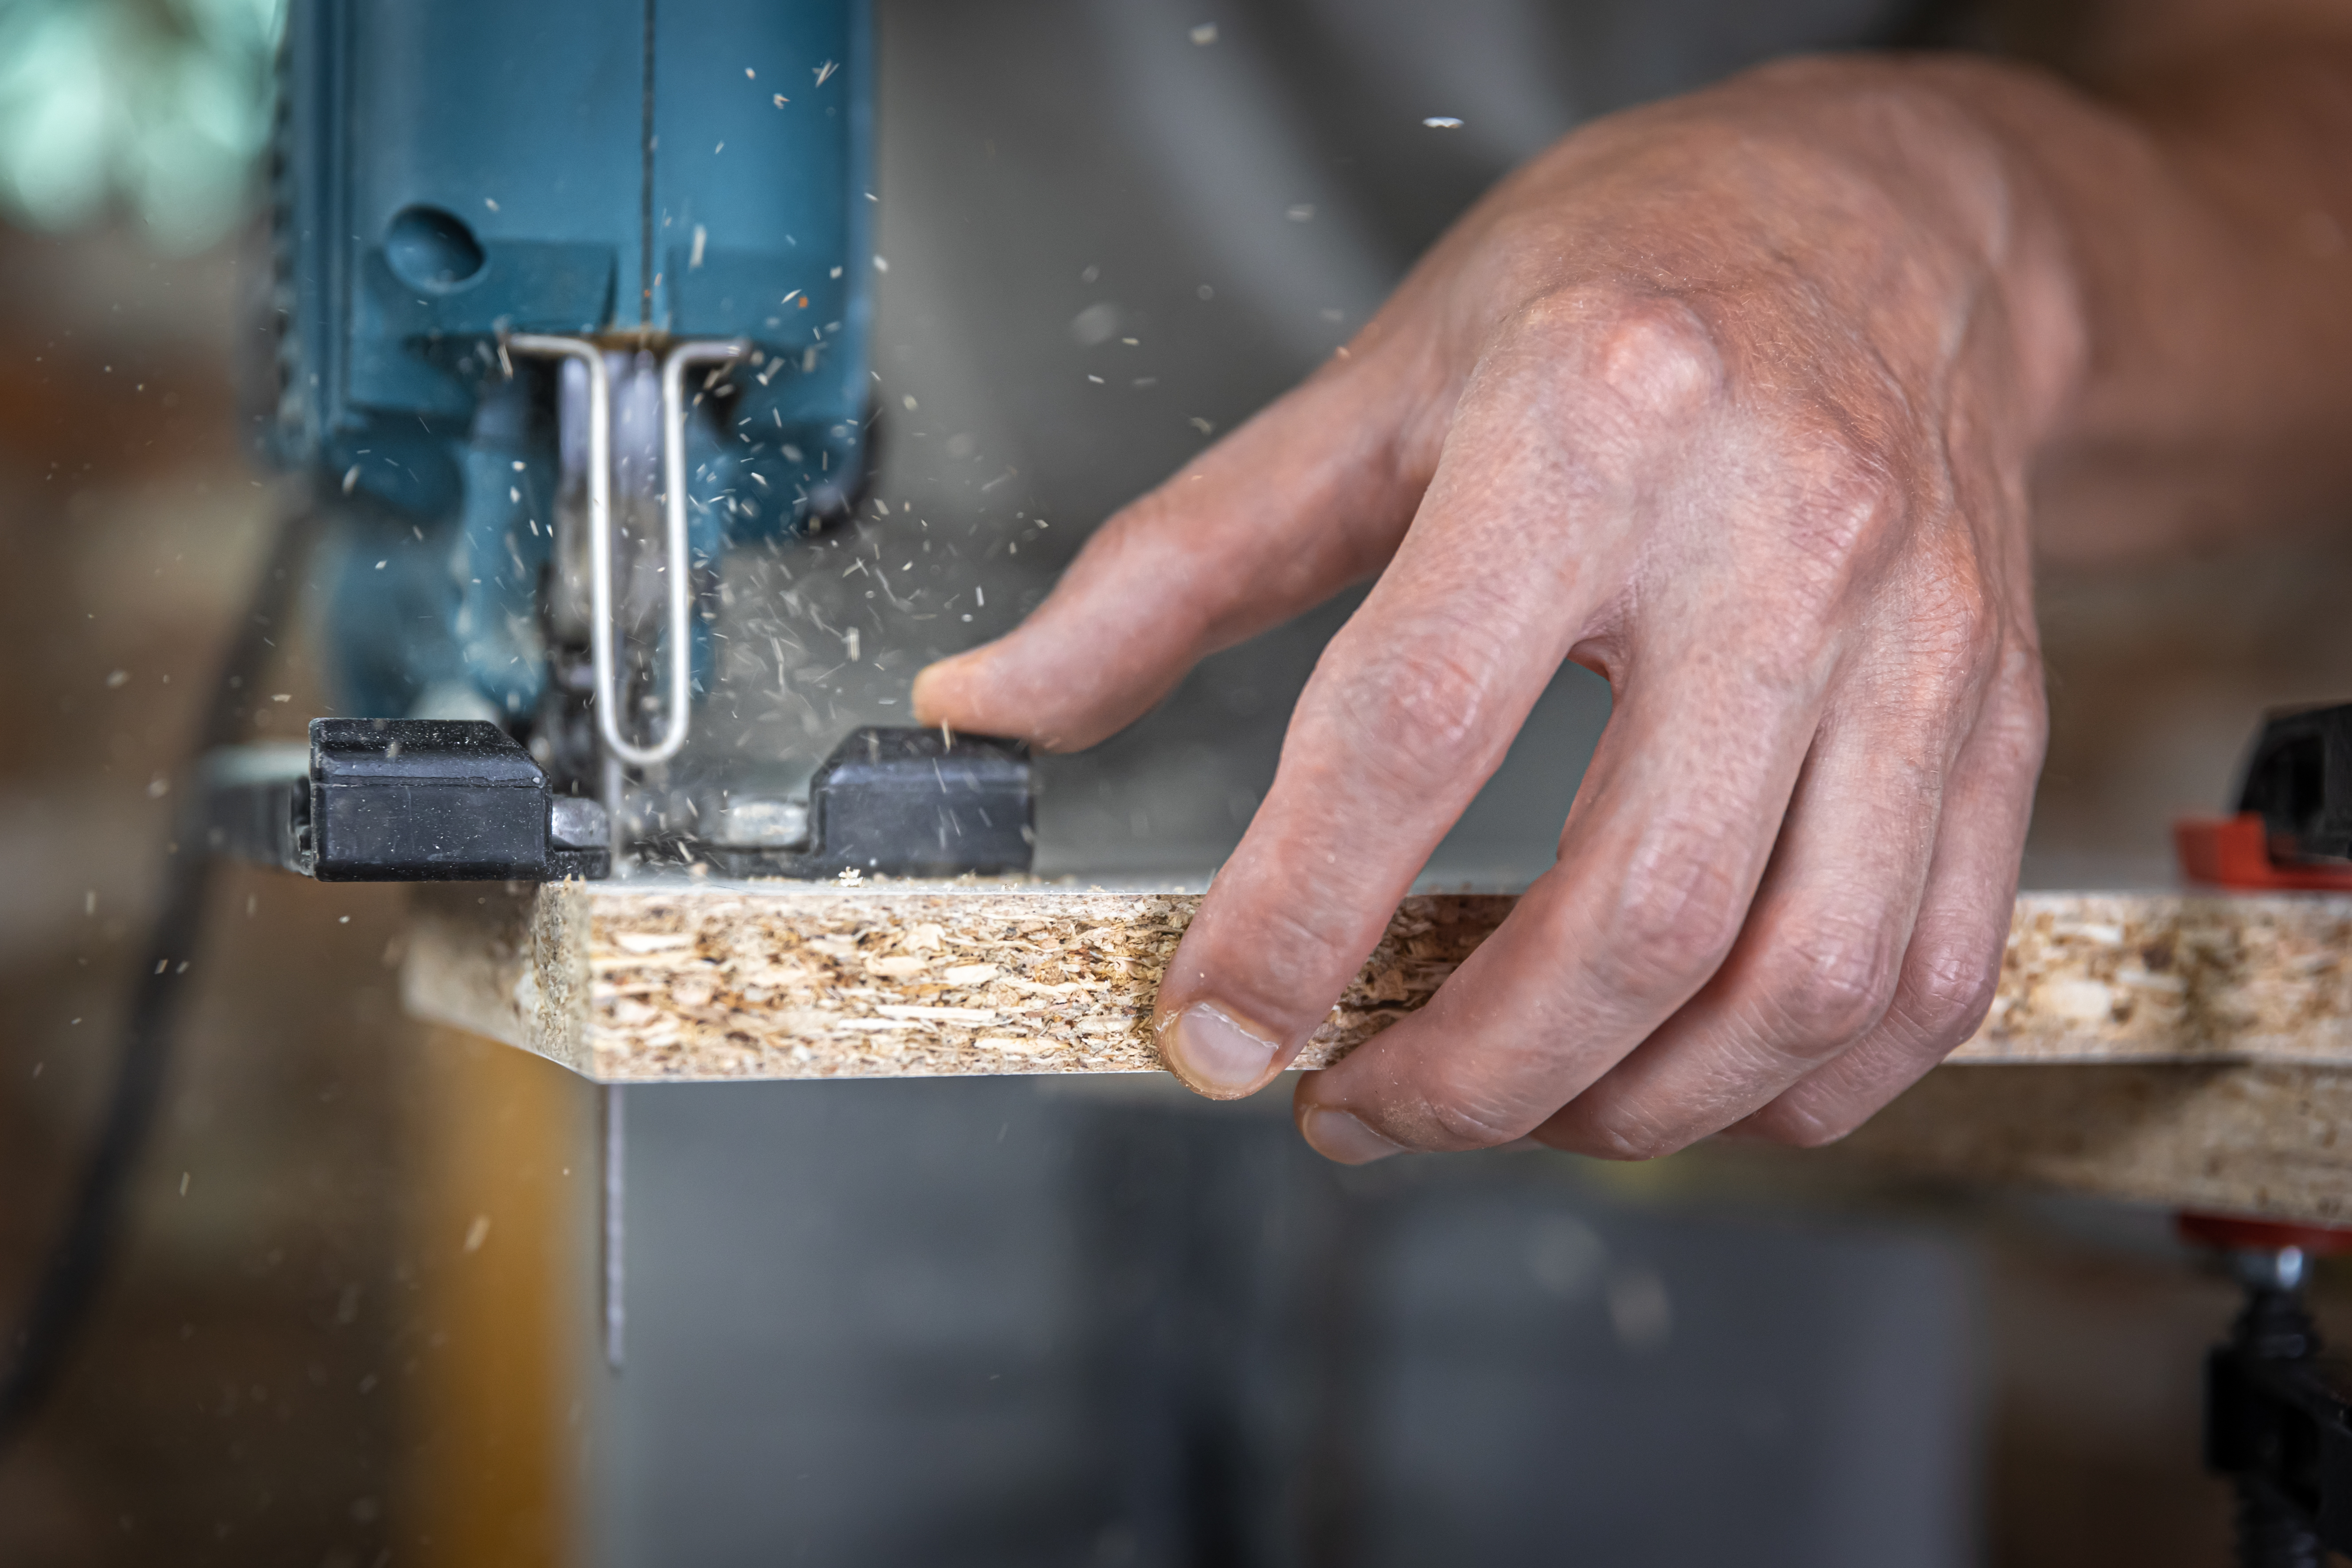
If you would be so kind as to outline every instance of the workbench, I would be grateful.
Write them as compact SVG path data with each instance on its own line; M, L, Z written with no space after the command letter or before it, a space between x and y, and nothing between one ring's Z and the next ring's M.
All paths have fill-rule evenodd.
M677 873L532 888L457 883L419 889L402 972L408 1011L530 1050L602 1083L1159 1071L1147 1025L1157 981L1199 900L1197 891L1032 882L845 883L732 882ZM2018 898L1997 997L1983 1027L1940 1068L1849 1142L1843 1155L1937 1175L2056 1186L2176 1205L2352 1221L2352 1147L2338 1149L2338 1126L2352 1123L2352 895L2152 891L2027 893ZM1322 1067L1423 1002L1512 907L1508 894L1430 893L1411 898L1297 1064Z

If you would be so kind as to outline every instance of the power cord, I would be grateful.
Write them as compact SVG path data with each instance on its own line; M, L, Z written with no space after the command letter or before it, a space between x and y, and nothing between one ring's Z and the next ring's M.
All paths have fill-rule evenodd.
M209 751L244 739L241 721L274 648L268 634L285 623L315 531L316 510L305 501L280 520L261 574L249 597L209 700L194 757L178 781L174 835L166 861L161 897L122 1032L115 1079L73 1202L40 1269L24 1321L13 1340L16 1355L0 1384L0 1452L22 1434L60 1377L118 1250L127 1185L149 1139L170 1065L174 1017L185 988L181 983L200 942L200 924L213 878L202 763Z

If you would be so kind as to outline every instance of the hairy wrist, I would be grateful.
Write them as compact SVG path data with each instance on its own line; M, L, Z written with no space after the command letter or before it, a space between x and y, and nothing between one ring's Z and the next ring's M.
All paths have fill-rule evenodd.
M2092 288L2064 212L2019 132L2017 106L2037 99L2036 118L2093 112L2063 85L2037 72L1986 60L1931 56L1852 55L1811 58L1765 67L1725 85L1723 106L1763 131L1774 161L1808 163L1815 180L1838 182L1844 204L1867 216L1874 231L1864 243L1823 247L1821 265L1831 273L1853 266L1843 283L1864 319L1897 306L1910 313L1917 341L1881 348L1921 354L1926 374L1942 378L1959 367L2000 375L2003 406L2024 449L2036 448L2066 428L2092 359Z
M2352 415L2352 51L2337 40L2261 36L2108 79L2097 95L2035 70L1958 58L1917 63L1922 89L1982 125L1999 148L2020 207L2040 220L2019 232L2042 247L2063 301L2047 336L2071 317L2074 363L2056 415L2037 439L2036 533L2046 552L2086 562L2223 539L2339 510L2352 497L2352 459L2340 437Z

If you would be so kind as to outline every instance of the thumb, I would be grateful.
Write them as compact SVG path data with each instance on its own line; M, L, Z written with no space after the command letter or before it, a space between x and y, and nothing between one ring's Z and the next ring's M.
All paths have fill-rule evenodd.
M1012 634L924 668L914 681L913 708L918 723L1030 740L1049 751L1078 750L1103 740L1148 710L1202 658L1311 607L1346 585L1378 572L1396 549L1428 479L1428 466L1404 450L1408 394L1383 368L1341 361L1277 401L1165 482L1114 516L1093 535L1048 598Z

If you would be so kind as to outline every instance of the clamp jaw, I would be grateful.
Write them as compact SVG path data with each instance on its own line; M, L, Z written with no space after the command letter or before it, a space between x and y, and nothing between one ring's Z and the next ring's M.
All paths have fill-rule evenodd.
M2182 871L2189 879L2222 887L2255 890L2352 890L2352 704L2274 710L2268 714L2249 754L2233 817L2182 819L2174 825L2176 850Z
M311 721L306 768L296 748L228 747L206 759L210 847L326 881L506 880L542 881L608 876L611 863L605 812L596 801L554 795L546 776L524 748L488 721L322 719Z
M2301 1294L2311 1257L2352 1248L2352 1231L2225 1216L2183 1214L2178 1223L2183 1239L2215 1249L2245 1290L2245 1303L2226 1342L2212 1350L2207 1361L2204 1448L2207 1468L2230 1478L2237 1488L2239 1561L2243 1568L2320 1568L2328 1552L2352 1552L2352 1366L2322 1353L2318 1334Z

